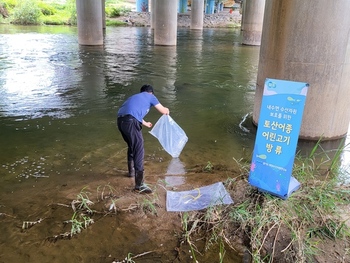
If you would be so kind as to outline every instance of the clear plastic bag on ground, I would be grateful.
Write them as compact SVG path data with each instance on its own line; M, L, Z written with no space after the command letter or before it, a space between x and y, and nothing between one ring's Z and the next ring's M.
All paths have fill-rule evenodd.
M216 205L229 204L234 203L230 195L226 190L222 182L217 183L188 191L175 192L173 191L167 191L166 198L166 207L167 211L172 211L176 212L189 211L200 210L212 206Z
M163 148L174 158L180 157L179 156L188 140L188 138L182 128L168 115L162 115L153 127L149 134L151 134L158 139Z

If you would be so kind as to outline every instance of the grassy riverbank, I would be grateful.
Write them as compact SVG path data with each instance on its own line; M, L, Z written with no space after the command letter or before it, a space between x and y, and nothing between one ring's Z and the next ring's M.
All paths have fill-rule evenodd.
M350 262L350 233L349 228L350 188L347 182L348 178L344 177L339 166L342 149L332 153L333 157L322 151L320 152L317 145L309 156L305 157L297 155L292 175L301 183L301 188L290 196L288 200L282 200L268 194L264 194L243 183L239 179L245 181L249 172L249 163L245 166L238 162L241 169L241 177L231 178L226 182L226 188L230 189L236 204L226 207L214 207L205 211L191 213L182 217L186 227L185 231L188 242L195 248L195 240L199 240L198 229L205 230L200 232L209 245L212 240L216 240L221 244L220 248L227 246L234 247L238 236L244 247L248 248L252 262L345 262ZM224 254L224 248L219 254Z
M31 0L20 1L16 0L0 0L0 23L8 23L26 25L76 25L76 11L75 0L68 0L64 1L58 0L47 1ZM131 2L119 0L106 0L105 9L107 18L116 18L132 10L133 6Z
M68 0L64 1L60 0L47 1L31 0L20 1L12 0L0 0L0 23L10 24L31 25L61 25L76 26L77 20L75 0ZM150 26L150 12L135 12L136 3L131 1L121 0L106 0L105 6L106 20L106 26ZM238 10L231 13L227 9L222 12L204 16L204 23L203 27L240 27L241 19L241 15ZM190 13L178 14L178 27L190 27Z

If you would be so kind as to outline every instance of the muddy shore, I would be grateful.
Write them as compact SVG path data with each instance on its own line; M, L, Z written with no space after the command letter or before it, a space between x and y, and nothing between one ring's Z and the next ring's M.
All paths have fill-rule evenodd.
M203 28L209 28L240 27L241 23L241 14L237 10L230 13L228 9L218 13L212 14L205 14L204 19ZM129 12L121 16L110 20L117 20L126 23L127 26L131 26L150 27L151 25L151 14L148 12ZM190 27L191 19L191 14L192 13L188 12L183 14L178 14L178 27Z

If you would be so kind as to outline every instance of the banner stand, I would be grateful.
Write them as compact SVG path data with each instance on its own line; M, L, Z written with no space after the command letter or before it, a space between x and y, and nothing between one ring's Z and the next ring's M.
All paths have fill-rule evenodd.
M299 189L301 185L293 176L291 176L289 185L287 194L283 196L281 195L276 194L275 192L271 192L261 188L256 188L261 192L267 193L280 198L284 200L286 200L291 194Z
M300 188L300 183L292 175L296 149L300 130L307 92L309 85L308 83L274 79L267 78L265 81L257 132L250 170L248 181L253 186L257 187L259 191L266 192L283 199L287 199L291 194Z

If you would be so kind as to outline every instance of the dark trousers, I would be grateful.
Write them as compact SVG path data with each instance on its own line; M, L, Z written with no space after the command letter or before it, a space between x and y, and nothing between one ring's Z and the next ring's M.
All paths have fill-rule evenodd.
M144 142L142 134L142 124L136 119L132 115L127 115L122 117L118 117L117 123L118 128L121 133L124 140L128 144L127 159L128 163L133 161L134 165L135 171L143 171L144 169L143 162L144 164Z

